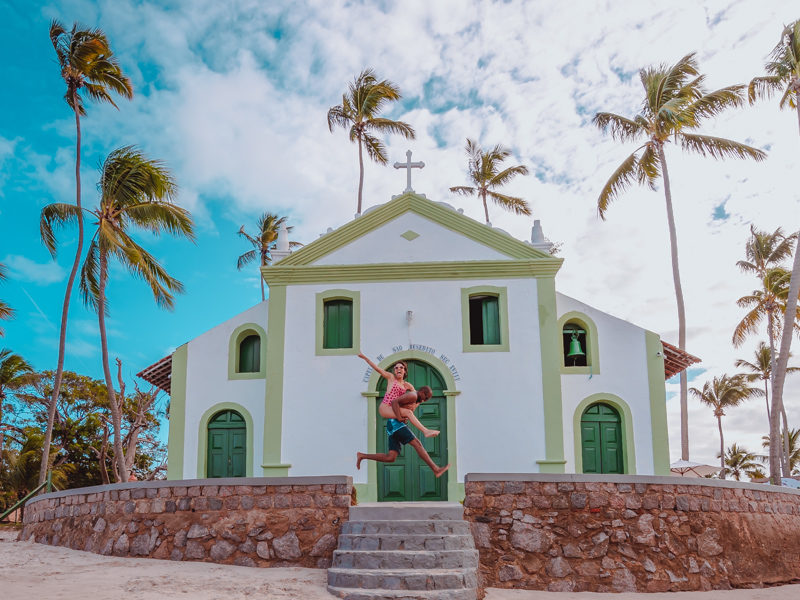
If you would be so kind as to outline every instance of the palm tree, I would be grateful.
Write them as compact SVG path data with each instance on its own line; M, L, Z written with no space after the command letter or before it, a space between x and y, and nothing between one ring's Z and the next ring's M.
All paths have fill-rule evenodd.
M786 236L780 227L773 232L759 231L752 224L750 228L751 234L745 245L745 260L737 261L737 265L743 272L755 274L761 281L770 269L781 266L786 259L792 257L793 244L797 237L797 233Z
M348 86L348 90L342 97L342 104L330 108L327 114L328 128L332 133L335 126L349 129L349 141L358 143L359 170L359 178L357 214L361 215L364 173L363 150L365 146L368 157L380 164L386 164L388 160L385 146L381 140L374 136L370 132L385 134L394 133L402 135L407 139L415 139L415 132L410 124L400 121L396 121L378 116L388 103L400 100L401 96L399 88L389 80L378 81L372 68L366 68Z
M279 217L274 214L266 212L259 218L257 226L258 233L256 237L249 235L242 224L237 234L244 237L254 248L239 256L237 262L237 269L241 270L245 266L250 263L258 257L260 266L270 265L272 259L270 251L275 248L280 228L286 222L287 216ZM261 283L262 302L265 299L265 293L263 277L259 276ZM302 246L299 242L290 241L288 245L292 248ZM287 232L291 232L293 227L287 225Z
M788 470L790 474L796 474L800 473L800 429L793 429L789 430L784 430L781 435L783 439L782 447L788 448L786 464ZM770 436L762 436L762 447L768 451L768 459L770 446Z
M92 100L109 103L116 107L110 92L128 99L133 97L131 81L125 76L112 52L108 39L101 29L81 29L76 22L69 32L58 20L52 20L49 31L50 39L55 50L62 77L67 87L65 99L74 113L76 126L76 164L75 168L78 233L77 249L66 287L61 317L58 358L49 417L42 446L42 464L39 479L40 484L45 481L51 440L56 399L59 395L65 355L65 342L70 299L74 282L81 259L83 243L83 221L81 213L81 126L80 117L86 115L82 91Z
M783 92L779 104L780 110L789 107L795 109L800 130L800 19L785 27L778 43L772 51L765 68L768 75L752 79L748 89L748 97L751 104L758 98L769 98L779 90ZM781 339L780 348L773 370L773 399L772 412L776 417L772 419L770 435L775 437L779 435L777 417L783 407L783 390L792 338L792 319L785 319ZM796 250L791 275L786 309L788 314L794 315L800 290L800 251ZM776 485L781 482L778 475L779 453L777 446L770 448L770 472L772 483Z
M742 359L737 359L734 364L738 368L743 368L751 372L744 375L749 382L759 381L763 381L767 416L769 422L770 416L769 389L772 367L772 354L770 349L764 341L760 341L754 353L752 362ZM796 372L800 371L800 367L788 367L787 372Z
M704 76L699 75L694 53L685 56L672 66L660 65L640 70L640 77L645 93L645 98L640 112L632 119L608 112L597 113L592 122L603 130L609 130L614 139L624 142L642 142L631 155L623 161L606 183L598 198L598 210L601 218L605 219L605 214L611 203L633 183L645 184L654 191L659 177L663 178L673 275L679 324L679 349L686 350L686 324L684 303L678 261L678 249L671 190L664 145L673 140L684 150L715 158L735 157L762 160L767 156L762 151L731 140L688 132L698 128L704 119L715 116L727 108L740 106L743 102L743 85L735 85L708 92L703 87ZM688 381L685 371L680 376L681 432L681 454L684 461L689 459L687 396Z
M96 228L83 266L80 287L85 303L97 311L99 324L103 367L114 431L114 452L121 481L127 481L128 473L122 446L121 415L122 398L117 398L113 384L109 362L105 317L107 308L106 290L109 277L109 262L115 258L133 274L149 285L158 305L171 309L173 305L173 292L183 292L183 285L167 273L157 260L130 236L129 230L135 227L158 235L165 232L177 237L182 236L194 239L192 221L188 211L175 205L172 200L177 190L169 170L159 161L147 159L136 147L126 146L112 151L102 165L98 188L101 193L99 205L89 212L95 220ZM70 204L51 204L42 210L41 231L49 248L56 248L52 225L77 219L78 208Z
M740 481L742 475L746 475L750 479L763 476L763 472L758 462L758 457L755 453L750 452L734 443L725 452L723 463L725 466L720 475L723 479L725 474L730 474L736 481Z
M3 447L5 429L3 426L3 418L5 403L8 392L20 389L30 381L30 376L33 372L33 368L24 358L8 349L0 349L0 451Z
M528 168L522 165L516 165L500 170L502 163L511 156L511 151L504 147L497 145L485 152L481 148L477 142L468 138L466 145L466 151L468 158L468 174L474 186L457 186L449 188L451 192L467 196L478 194L483 203L486 223L490 224L487 203L487 196L493 200L499 206L518 215L531 216L531 211L526 201L521 198L500 194L494 190L506 184L518 175L528 175Z
M729 376L724 374L719 377L713 377L711 382L705 382L702 389L690 388L689 392L701 402L714 410L714 416L717 417L720 439L721 478L725 477L724 442L721 417L725 415L725 409L737 406L749 398L762 393L760 389L748 386L746 378L742 375Z
M0 320L7 320L13 318L14 312L12 308L8 304L1 300L0 301ZM6 278L6 267L0 262L0 281L4 281ZM4 331L0 326L0 337L4 336Z

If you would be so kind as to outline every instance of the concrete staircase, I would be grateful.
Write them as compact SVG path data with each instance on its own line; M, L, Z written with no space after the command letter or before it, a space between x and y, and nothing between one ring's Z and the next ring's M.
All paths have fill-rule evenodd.
M366 503L350 507L349 522L343 524L328 576L328 589L330 593L347 600L475 600L477 596L477 578L478 556L468 522L463 520L463 506L457 503L433 502L385 503Z

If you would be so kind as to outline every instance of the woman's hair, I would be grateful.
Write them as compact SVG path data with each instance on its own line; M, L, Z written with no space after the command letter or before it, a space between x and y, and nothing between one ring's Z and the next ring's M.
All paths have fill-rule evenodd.
M404 370L404 374L403 377L405 380L408 376L408 366L406 362L401 360L394 363L393 367L392 365L392 370L393 370L395 366L399 364L403 366Z

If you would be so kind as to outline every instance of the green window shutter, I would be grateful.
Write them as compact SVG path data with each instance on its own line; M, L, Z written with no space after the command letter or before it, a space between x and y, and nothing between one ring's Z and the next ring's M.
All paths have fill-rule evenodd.
M239 368L238 372L243 373L257 373L260 369L260 337L257 335L249 335L242 340L239 347Z
M491 296L483 298L482 305L482 316L483 336L484 344L491 344L495 345L501 343L500 336L498 297Z
M335 300L329 300L324 303L323 330L323 348L333 349L336 348L353 348L353 304L351 300L343 299L337 299Z

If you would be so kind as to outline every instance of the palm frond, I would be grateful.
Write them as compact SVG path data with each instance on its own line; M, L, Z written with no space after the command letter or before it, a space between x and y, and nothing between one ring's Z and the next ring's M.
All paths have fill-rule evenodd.
M144 281L151 289L156 303L160 306L171 310L174 305L173 293L183 293L184 287L180 281L170 276L157 260L131 238L123 233L123 243L113 251L117 258L130 272Z
M100 294L99 289L100 268L99 253L99 248L96 240L92 240L82 266L79 287L80 295L85 305L96 312L98 311ZM106 299L106 309L108 308Z
M364 132L363 137L364 146L368 156L375 162L381 164L385 164L388 162L388 158L385 146L381 140L369 134L365 133Z
M450 192L455 193L466 196L471 196L476 193L476 189L472 187L466 186L456 186L454 187L450 187L449 190Z
M392 133L401 135L407 139L415 139L415 132L412 126L405 122L382 118L374 118L366 121L366 129L371 130L378 131L382 133Z
M784 86L785 77L774 75L770 76L755 77L751 80L748 86L748 100L750 104L754 104L757 99L769 99Z
M529 171L527 167L523 165L508 167L508 168L498 173L492 177L489 182L489 185L493 187L498 187L507 184L512 179L518 175L528 175Z
M251 250L239 256L237 262L237 269L240 270L247 265L257 258L258 254L256 250Z
M511 212L518 215L530 216L532 214L530 207L526 201L521 198L505 195L491 191L487 191L487 195L494 201L494 203Z
M616 114L607 112L598 112L592 120L593 124L604 132L608 131L615 140L623 142L633 141L642 134L645 130L641 121L632 120Z
M53 257L57 255L57 242L55 234L56 230L62 227L67 223L72 222L82 218L81 210L77 206L66 203L54 203L44 207L41 211L40 216L40 237L43 243Z
M347 113L342 105L338 105L330 108L327 114L327 120L329 129L332 133L336 126L346 128L352 123L352 117Z
M695 122L699 122L701 119L715 117L728 108L733 108L742 106L745 102L744 93L744 84L738 84L716 90L712 92L705 94L692 103L688 109L694 116Z
M751 158L757 161L761 161L765 159L767 155L763 151L744 144L723 138L696 134L682 133L678 135L681 147L685 150L695 152L703 156L709 155L714 158L718 159L727 158Z
M638 164L639 160L637 154L644 146L639 148L626 158L615 171L611 176L602 189L598 198L598 212L601 219L605 220L605 214L609 206L618 196L632 185L638 178Z
M169 202L151 201L125 207L121 209L120 213L129 218L132 223L157 235L162 232L166 232L174 236L185 237L193 241L195 240L192 220L190 214L187 210Z
M637 179L640 184L646 185L652 190L656 190L656 183L661 175L661 169L660 158L658 154L655 150L652 144L648 144L645 148L639 160L637 168Z

